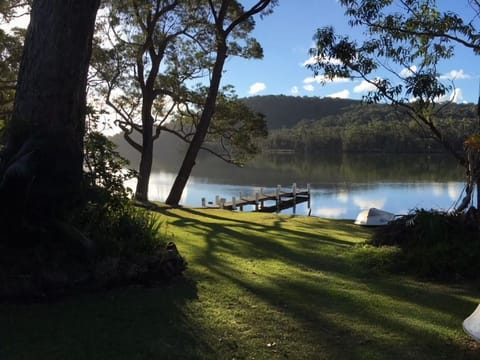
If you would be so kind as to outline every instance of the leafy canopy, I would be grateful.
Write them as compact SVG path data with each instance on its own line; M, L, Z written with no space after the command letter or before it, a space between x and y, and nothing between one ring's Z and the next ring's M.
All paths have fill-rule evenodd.
M95 89L114 113L116 125L123 131L125 139L136 149L142 153L144 144L138 142L133 135L151 132L151 139L156 140L163 131L171 132L183 140L189 142L201 115L208 89L203 84L211 77L217 52L218 32L214 25L219 13L212 8L228 5L224 21L229 56L238 56L246 58L261 58L263 54L261 45L250 35L256 23L252 17L247 17L241 22L237 22L246 12L242 4L236 1L146 0L112 0L105 3L105 11L100 18L93 54L94 75L100 82ZM210 131L209 141L205 148L228 161L240 162L257 150L254 137L264 134L264 121L258 121L258 116L247 111L242 116L234 93L227 89L221 96L219 105L223 109L214 122L217 126ZM242 131L247 128L254 130L248 135ZM226 113L233 117L227 122ZM225 110L227 103L233 109ZM221 122L230 124L220 126Z
M455 87L453 81L441 79L438 68L443 60L450 59L454 54L457 45L470 49L476 54L480 54L479 12L480 6L478 1L469 1L471 13L467 20L451 10L441 11L436 0L340 0L346 11L351 26L363 30L366 40L358 41L347 36L338 35L331 26L319 29L314 36L317 46L310 51L315 61L309 67L316 74L323 74L326 82L337 77L359 78L371 89L364 98L368 102L383 102L402 107L425 133L429 133L461 162L465 162L463 156L454 150L438 126L436 118L448 102L455 100Z

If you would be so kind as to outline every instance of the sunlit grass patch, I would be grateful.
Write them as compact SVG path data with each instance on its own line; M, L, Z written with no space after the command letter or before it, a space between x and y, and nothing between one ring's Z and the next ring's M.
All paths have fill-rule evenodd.
M479 292L471 286L457 286L427 283L385 271L390 257L395 255L395 250L380 250L362 244L371 236L370 230L355 226L348 221L328 220L311 217L295 217L272 214L234 213L220 210L164 209L156 215L161 219L163 236L174 241L190 265L183 280L165 287L148 289L139 287L69 298L55 304L0 305L0 339L5 339L8 347L0 347L0 358L71 359L234 359L474 359L480 355L474 344L461 330L461 322L475 307Z

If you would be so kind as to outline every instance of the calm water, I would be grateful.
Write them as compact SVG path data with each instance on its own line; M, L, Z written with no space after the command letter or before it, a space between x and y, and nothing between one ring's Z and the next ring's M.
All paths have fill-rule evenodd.
M231 201L232 196L252 196L257 192L273 193L278 183L286 190L291 189L292 183L296 183L298 188L305 188L307 184L311 184L311 215L332 218L354 219L361 209L376 207L398 214L404 214L415 208L450 210L460 198L464 188L463 176L464 172L451 158L437 156L429 157L423 156L349 155L331 156L320 158L300 158L291 155L263 157L243 168L227 165L216 159L206 157L200 159L183 195L181 204L192 206L201 206L201 198L214 202L217 195ZM151 200L164 201L175 178L176 165L166 163L163 167L157 164L151 178L149 196ZM308 213L307 204L297 205L296 214L302 215ZM282 213L292 213L292 210L286 210ZM128 185L133 186L134 181Z

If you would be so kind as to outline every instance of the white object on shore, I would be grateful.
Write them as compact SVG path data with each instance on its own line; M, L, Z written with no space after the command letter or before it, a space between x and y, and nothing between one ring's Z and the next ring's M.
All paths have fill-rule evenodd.
M479 304L472 314L463 321L463 328L465 332L475 340L480 342L480 304Z
M364 210L359 213L354 223L358 225L367 226L383 226L395 219L395 214L380 209L374 208L369 208L371 209Z

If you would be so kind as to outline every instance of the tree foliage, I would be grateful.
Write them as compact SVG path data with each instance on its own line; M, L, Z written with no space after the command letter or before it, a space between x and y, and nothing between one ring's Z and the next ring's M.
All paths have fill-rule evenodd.
M255 40L245 36L252 30L255 24L253 16L257 14L269 14L278 1L274 0L262 0L255 2L250 8L245 8L238 2L234 0L222 0L218 1L208 0L207 4L209 8L209 27L212 31L212 46L214 61L210 70L209 84L208 89L196 130L166 201L170 205L177 206L189 178L199 152L204 142L216 110L217 100L224 66L227 56L237 54L244 55L244 51L238 52L238 44L239 34L244 41L246 50L253 46L257 52L259 48Z
M206 137L201 149L214 155L229 163L242 165L249 159L260 151L259 142L268 135L267 127L264 115L257 111L253 110L237 97L232 88L227 86L220 91L217 98L216 110L208 129ZM174 121L167 126L163 130L174 134L189 144L196 132L206 96L209 90L207 86L198 87L191 95L189 103L182 107L178 108Z
M95 76L102 81L101 93L116 116L116 124L123 132L126 141L141 154L136 197L141 200L147 199L154 141L158 139L162 131L172 132L184 141L191 141L199 120L194 118L199 116L203 103L199 98L206 95L205 87L191 85L207 77L213 69L216 50L216 36L211 9L215 2L179 0L117 0L106 3L108 11L101 24L94 57ZM261 57L261 47L253 38L249 37L254 25L253 19L247 19L231 29L231 36L228 44L230 56ZM254 146L237 141L232 141L231 130L223 138L216 127L214 139L218 140L214 147L209 147L208 151L215 152L221 142L224 152L216 154L233 162L239 160L229 157L234 154L245 157L243 150L251 151ZM238 2L230 1L224 16L232 19L243 10ZM247 122L253 117L234 117L237 123ZM227 103L235 107L233 95ZM141 134L141 142L137 141L134 133ZM175 118L176 126L168 125ZM227 97L231 93L227 91L221 97ZM229 129L241 129L237 124ZM251 136L242 138L250 141ZM108 46L103 45L107 39ZM259 129L263 126L260 121Z
M13 19L19 17L23 16L29 13L31 5L33 0L0 0L0 16L4 21L9 22Z
M334 98L302 97L279 95L269 95L245 98L241 100L254 112L263 113L269 129L268 139L262 142L263 149L269 151L294 151L298 153L312 154L352 152L423 153L444 153L445 149L430 132L418 127L405 111L398 107L394 108L387 104L366 104L359 100ZM451 103L436 114L436 124L453 148L459 153L463 152L464 142L478 127L477 109L475 104L461 104Z
M478 19L479 3L471 0L471 19L465 19L452 11L440 11L436 0L383 0L379 1L365 0L360 1L348 0L341 0L352 27L357 27L364 30L367 40L359 42L347 36L338 35L331 26L319 29L315 35L316 46L311 52L317 61L309 67L317 74L323 73L328 80L337 77L360 78L371 86L371 90L365 98L366 102L387 102L403 108L408 116L425 132L429 132L462 163L466 163L464 155L453 148L437 124L437 115L450 101L454 99L455 87L453 82L444 82L440 77L438 67L442 60L451 58L454 54L456 45L471 49L475 54L479 53L480 39ZM389 76L378 77L379 69Z
M13 106L15 91L16 81L20 63L25 33L24 29L14 28L8 31L3 27L0 31L0 149L5 141L4 132L6 128L6 124L10 118L13 110ZM17 16L21 16L23 12L18 10L24 10L29 7L26 1L16 0L18 1L0 1L0 24L6 25Z
M1 29L0 30L0 121L8 121L13 110L13 105L17 75L19 67L23 45L24 31L20 29L15 29L11 34Z

